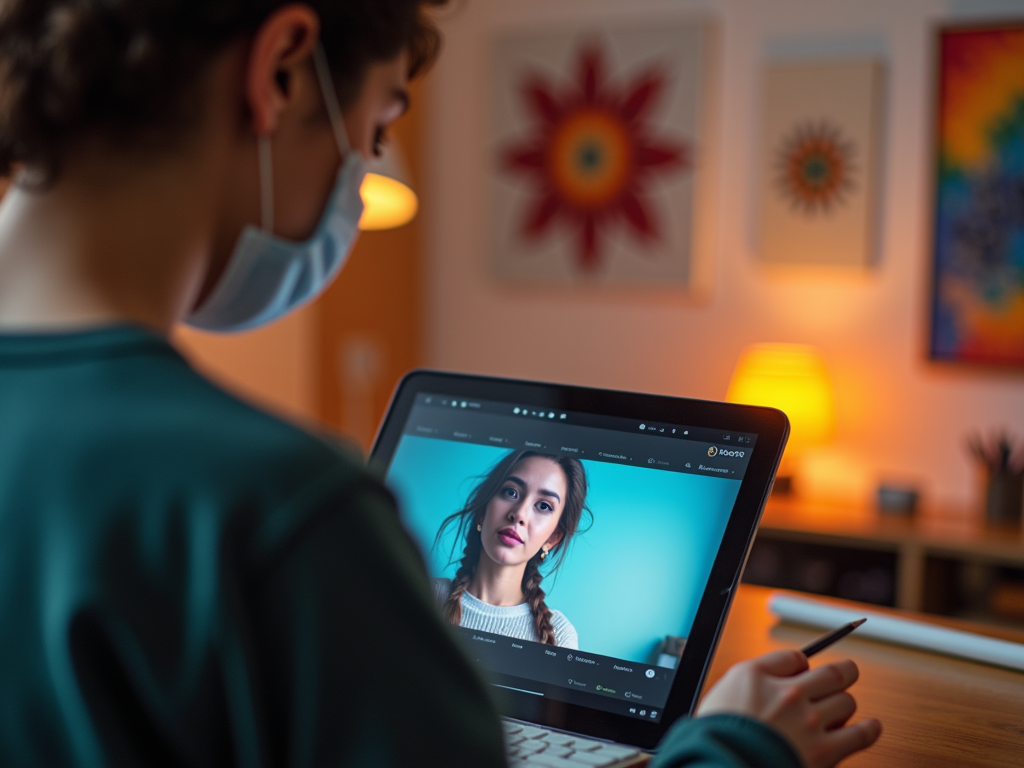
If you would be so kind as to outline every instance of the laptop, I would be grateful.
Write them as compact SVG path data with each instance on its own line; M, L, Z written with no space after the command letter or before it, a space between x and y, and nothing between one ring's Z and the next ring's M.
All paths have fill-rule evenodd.
M400 382L370 456L399 500L403 520L426 559L438 605L493 689L504 719L510 766L557 768L630 765L644 760L674 721L694 711L790 430L785 414L769 408L418 370Z

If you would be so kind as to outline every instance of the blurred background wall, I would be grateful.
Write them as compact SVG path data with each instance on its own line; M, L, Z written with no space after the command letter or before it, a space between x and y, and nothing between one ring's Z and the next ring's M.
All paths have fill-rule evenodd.
M1024 376L927 363L933 56L934 27L942 22L1024 17L1024 0L523 0L454 0L441 17L447 45L439 65L415 93L416 108L394 131L408 158L422 207L416 222L396 231L364 234L341 280L312 308L263 332L224 339L183 331L178 344L197 364L237 391L292 418L345 431L366 447L400 374L416 365L721 400L743 346L756 342L803 342L822 348L834 380L837 417L836 440L807 457L808 494L852 501L866 499L880 479L916 483L932 503L977 504L978 482L963 446L967 432L1005 427L1024 434ZM490 142L490 47L496 35L513 30L577 23L584 17L604 26L675 18L692 12L713 14L722 32L716 140L706 148L719 169L711 225L714 236L714 290L701 301L671 291L515 288L496 282L488 273L488 176L493 148ZM758 135L764 65L786 58L846 58L869 56L886 64L876 265L866 270L767 267L756 258Z
M837 434L833 445L808 458L809 493L852 500L865 499L880 478L918 483L931 501L965 503L976 501L976 478L963 446L966 432L1004 426L1024 433L1024 376L934 365L925 361L928 310L933 58L934 26L945 21L1024 16L1024 3L977 0L672 0L470 0L447 14L445 55L432 77L426 159L425 361L440 368L722 400L741 349L751 342L804 342L822 348L835 382ZM718 140L713 148L720 171L714 227L717 238L715 289L707 302L648 292L512 289L496 283L487 273L488 224L486 170L489 159L489 48L495 35L514 29L578 23L582 15L604 25L675 17L688 11L713 13L722 34ZM770 269L757 261L755 227L761 85L765 62L789 57L841 58L879 57L886 65L877 266L867 270Z

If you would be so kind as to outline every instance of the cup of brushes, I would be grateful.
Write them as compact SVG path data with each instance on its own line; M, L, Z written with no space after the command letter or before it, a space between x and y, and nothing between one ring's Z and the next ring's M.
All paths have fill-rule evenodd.
M970 438L968 443L971 454L982 467L986 481L986 494L985 505L987 521L997 525L1020 524L1024 510L1024 445L1016 445L1007 434L1003 433L993 440L986 441L977 435Z

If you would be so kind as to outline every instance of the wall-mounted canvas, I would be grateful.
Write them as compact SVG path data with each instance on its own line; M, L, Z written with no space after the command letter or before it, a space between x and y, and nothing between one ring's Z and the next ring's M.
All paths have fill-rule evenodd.
M703 284L709 274L703 198L699 191L707 172L703 136L708 116L714 49L714 28L703 20L687 20L632 29L587 27L507 34L495 41L492 72L493 140L491 147L491 262L494 275L505 281L557 284L655 285L691 289Z
M771 264L867 266L874 260L877 161L882 67L877 61L866 60L778 63L767 66L764 83L764 118L761 126L760 211L760 259Z
M1024 367L1024 22L994 27L946 28L939 31L938 52L932 301L931 356L935 360L1012 367Z

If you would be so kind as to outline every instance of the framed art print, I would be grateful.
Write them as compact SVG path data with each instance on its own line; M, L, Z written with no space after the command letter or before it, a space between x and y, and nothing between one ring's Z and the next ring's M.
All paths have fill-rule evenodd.
M1024 21L1018 24L942 28L938 35L938 48L932 272L930 358L939 361L982 364L1010 368L1024 368Z
M492 272L503 281L556 284L652 285L691 289L702 280L699 180L706 170L704 136L714 30L703 18L634 28L575 28L507 33L495 41L492 76L493 132L491 163Z
M867 267L874 259L879 107L882 65L871 60L777 63L766 68L760 189L760 254L763 261L771 264Z

